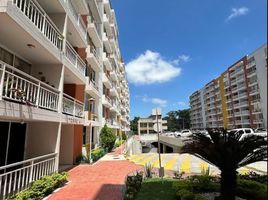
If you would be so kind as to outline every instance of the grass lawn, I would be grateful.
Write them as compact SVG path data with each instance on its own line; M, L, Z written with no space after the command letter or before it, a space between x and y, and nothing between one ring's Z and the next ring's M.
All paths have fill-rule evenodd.
M171 179L163 179L163 185L161 179L157 178L151 178L153 179L148 179L143 182L141 188L141 189L138 194L136 200L164 200L162 199L169 200L175 200L176 198L176 192L172 187L172 182L175 180Z

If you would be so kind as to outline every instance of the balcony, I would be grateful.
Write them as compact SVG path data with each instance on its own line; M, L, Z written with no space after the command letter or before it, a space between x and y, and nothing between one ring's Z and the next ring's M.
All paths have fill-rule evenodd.
M108 53L112 53L112 48L107 36L107 35L104 31L103 36L103 38L104 46L106 50Z
M115 52L117 48L117 45L114 37L112 36L110 36L109 39L111 45L114 50Z
M105 13L103 16L103 21L105 28L106 31L108 36L112 36L113 34L112 35L112 30L110 24L109 19Z
M114 97L118 96L117 90L116 90L114 86L110 89L110 95L112 96L116 96Z
M89 77L86 77L86 89L85 87L86 92L90 94L92 96L96 98L99 98L100 96L99 88L97 83L93 80L91 79L90 81Z
M86 49L87 55L87 60L88 62L94 70L98 72L101 71L100 60L100 59L94 46L92 45L90 46Z
M88 19L88 32L92 40L95 45L95 46L100 48L101 46L101 42L102 42L100 38L101 32L98 26L94 20L93 21L92 17L89 16L87 19Z
M62 112L62 113L76 117L81 118L85 117L84 116L84 103L81 102L70 96L66 94L63 94Z
M85 44L86 46L87 42L87 29L85 24L83 20L80 15L80 14L77 13L71 1L72 0L64 0L65 4L64 5L66 8L66 12L67 12L70 19L75 27L74 29L75 31L79 30L79 33L81 37Z
M113 88L112 87L112 86L111 82L109 78L110 78L108 74L104 73L103 73L102 77L103 75L102 80L104 85L109 89Z
M68 60L80 73L81 74L84 76L85 76L86 65L85 63L78 54L67 40L66 39L65 56Z
M58 112L59 106L59 96L60 92L56 89L49 85L9 65L5 63L0 61L1 82L0 85L0 99L2 98L6 100L19 103L52 111Z
M63 36L56 26L39 4L35 1L34 0L24 1L18 0L14 0L12 5L15 5L35 26L42 33L44 37L50 41L55 47L61 51L63 47Z
M107 53L103 53L103 60L106 70L111 71L112 69L112 64L111 66L109 55Z
M111 103L111 99L107 96L103 94L102 97L102 102L105 107L111 108L112 107Z
M115 70L113 67L113 69L110 73L111 80L116 81L117 81L117 75Z

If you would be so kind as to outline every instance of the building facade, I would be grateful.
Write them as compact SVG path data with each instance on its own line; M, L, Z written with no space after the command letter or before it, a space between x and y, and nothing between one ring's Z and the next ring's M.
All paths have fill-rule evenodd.
M14 188L18 191L34 180L75 163L82 153L82 145L90 143L92 148L99 146L99 134L102 127L106 124L113 129L118 136L122 131L129 131L129 92L123 60L121 56L118 41L118 32L115 14L108 0L97 1L93 0L56 0L52 1L32 0L25 1L19 0L0 0L0 132L0 198L10 196L14 190L10 190L7 186Z
M140 118L138 121L138 133L139 135L144 134L153 134L157 133L157 127L158 129L159 127L159 131L162 132L166 131L168 129L167 124L167 120L163 120L162 118L161 111L160 109L154 109L153 108L152 113L148 118ZM158 128L157 126L157 120L158 121Z
M245 56L232 65L217 78L209 82L201 89L195 92L190 96L191 116L191 123L192 129L217 128L226 128L230 129L235 128L267 128L267 45L265 44L250 54Z

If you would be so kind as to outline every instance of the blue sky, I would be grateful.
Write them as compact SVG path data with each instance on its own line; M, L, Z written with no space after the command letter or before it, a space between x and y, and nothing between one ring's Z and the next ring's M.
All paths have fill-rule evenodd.
M267 32L266 9L266 0L205 0L203 1L193 0L112 0L112 6L115 10L119 29L119 39L121 51L126 67L130 89L131 119L135 116L146 116L150 114L152 108L160 106L164 114L171 110L185 109L189 107L189 96L195 91L199 89L210 80L216 77L230 65L243 56L253 51L264 43L267 43L266 36Z

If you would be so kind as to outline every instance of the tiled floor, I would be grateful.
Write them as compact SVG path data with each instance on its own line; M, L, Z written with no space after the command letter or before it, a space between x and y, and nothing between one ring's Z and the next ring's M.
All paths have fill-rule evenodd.
M65 186L58 191L52 194L48 199L51 200L120 200L122 197L122 192L125 179L126 175L144 167L133 163L126 160L112 160L110 161L100 161L93 165L80 165L75 167L68 172L69 178L70 183ZM118 149L112 154L117 155L121 152L121 149Z

